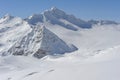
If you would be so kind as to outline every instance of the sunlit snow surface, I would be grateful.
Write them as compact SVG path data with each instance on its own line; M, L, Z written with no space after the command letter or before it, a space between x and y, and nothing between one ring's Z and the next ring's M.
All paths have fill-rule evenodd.
M59 56L47 56L41 59L37 59L33 57L28 57L19 56L17 57L13 56L1 57L0 60L0 80L119 80L120 78L119 73L120 75L120 69L119 71L120 63L120 36L119 38L120 32L119 25L99 26L95 26L91 29L78 29L80 30L76 32L62 28L58 27L54 28L56 27L54 25L50 26L49 24L48 28L49 28L67 42L71 43L71 42L79 48L79 50L75 52L58 57ZM59 28L59 32L58 30ZM61 32L62 30L62 34Z
M65 24L66 25L70 24L69 25L73 26L72 28L69 29L64 26L62 26L59 24L53 24L49 22L44 22L45 27L55 34L64 41L71 44L75 45L78 49L77 51L69 53L66 53L63 55L50 56L50 55L46 56L41 59L38 59L34 57L30 56L15 56L11 55L7 56L0 56L0 80L120 80L120 29L120 25L118 24L113 24L93 25L92 28L87 29L84 29L79 26L79 27L66 19L61 18L57 21ZM8 50L17 40L26 35L31 31L31 25L29 24L25 21L18 17L14 18L7 15L5 17L0 20L0 54L3 52ZM76 30L72 30L73 28L78 29ZM51 18L47 16L46 18Z

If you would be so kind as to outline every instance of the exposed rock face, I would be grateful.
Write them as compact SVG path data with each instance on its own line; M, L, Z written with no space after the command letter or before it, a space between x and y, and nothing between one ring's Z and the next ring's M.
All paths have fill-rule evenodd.
M9 54L18 55L23 55L28 56L26 55L31 55L38 58L41 58L47 55L62 54L66 53L67 52L71 52L77 50L77 48L76 47L72 45L71 47L67 45L67 44L56 35L44 27L40 27L39 25L36 25L32 31L26 36L24 37L13 45L8 51Z

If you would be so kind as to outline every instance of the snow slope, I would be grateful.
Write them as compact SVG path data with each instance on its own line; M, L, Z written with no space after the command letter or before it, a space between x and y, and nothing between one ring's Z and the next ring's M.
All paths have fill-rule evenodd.
M120 46L117 46L117 47L109 49L107 49L101 52L102 53L95 56L84 59L81 57L78 58L77 56L73 55L64 55L64 57L57 58L49 57L49 56L44 58L41 60L36 59L31 57L26 57L20 56L22 57L17 57L11 56L2 58L0 71L0 79L3 80L57 80L81 80L79 79L86 80L119 80L120 78L119 73L120 75L120 69L119 71L120 64L119 62L120 58L118 52L120 52ZM102 54L103 53L105 54Z

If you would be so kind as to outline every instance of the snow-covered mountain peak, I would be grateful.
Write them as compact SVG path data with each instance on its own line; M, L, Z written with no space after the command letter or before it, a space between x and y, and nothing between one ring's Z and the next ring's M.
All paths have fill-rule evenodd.
M50 8L52 9L50 10L56 10L58 8L54 6Z
M21 18L19 17L15 17L8 15L6 15L6 16L0 19L0 45L1 43L0 48L0 54L1 54L6 51L18 40L25 35L28 34L28 33L31 29L30 25L25 21Z
M9 14L6 14L6 16L5 14L3 18L8 19L14 18L15 17Z
M67 14L62 10L61 10L56 7L51 7L51 8L44 11L43 14L49 12L56 13L57 11L58 14L63 13Z
M12 16L9 14L7 14L1 18L0 21L1 24L5 24L5 25L9 24L11 27L11 25L15 25L20 24L20 25L24 23L26 23L28 22L24 20L20 17Z
M16 42L15 45L14 45L8 50L9 51L5 53L9 54L18 55L30 55L34 56L38 58L45 57L43 56L47 55L62 54L67 52L71 52L77 50L77 48L76 47L72 45L73 46L69 46L62 40L56 35L52 32L48 30L48 29L43 26L41 27L40 25L36 25L30 33L22 38L22 39Z
M78 18L77 18L73 15L68 14L61 10L55 7L52 8L48 10L46 10L42 13L41 14L37 14L33 15L26 19L26 22L27 20L30 24L35 25L38 23L46 23L46 22L51 24L54 25L58 25L65 28L75 31L79 29L76 28L91 28L92 27L91 24L86 21L82 20Z
M0 19L0 23L9 21L10 20L14 18L14 16L9 15L11 14L7 14L5 15Z

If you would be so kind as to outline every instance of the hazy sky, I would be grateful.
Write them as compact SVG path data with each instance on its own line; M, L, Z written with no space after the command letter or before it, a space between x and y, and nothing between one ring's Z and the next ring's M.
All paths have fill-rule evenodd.
M45 10L48 9L49 9L53 6L54 6L60 9L65 11L67 13L75 15L75 16L85 20L94 19L99 19L112 20L119 21L120 23L120 0L0 0L0 17L6 14L7 13L8 13L14 16L19 16L23 18L24 18L31 15L35 13L40 13Z

